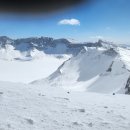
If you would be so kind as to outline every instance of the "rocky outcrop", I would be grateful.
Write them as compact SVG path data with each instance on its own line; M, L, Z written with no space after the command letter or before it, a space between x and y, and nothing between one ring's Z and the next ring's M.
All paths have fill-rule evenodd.
M117 56L118 54L115 50L114 48L111 48L107 50L102 53L105 54L109 56Z
M112 70L112 66L114 62L113 60L112 62L108 69L107 68L107 72L111 72Z
M125 93L128 94L130 94L130 75L128 79L125 87L126 91Z

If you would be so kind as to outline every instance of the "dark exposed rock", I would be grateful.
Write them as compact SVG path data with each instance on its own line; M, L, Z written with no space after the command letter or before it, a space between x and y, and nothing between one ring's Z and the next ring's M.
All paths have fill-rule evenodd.
M115 95L115 93L112 94Z
M85 111L85 109L78 109L80 113L81 112L84 113Z
M0 92L0 95L3 95L3 92Z
M112 62L107 71L107 72L111 72L112 70L112 66L114 62L113 60Z
M0 36L0 48L6 48L4 47L8 44L12 44L11 45L13 44L13 40L6 36Z
M130 94L130 75L129 77L126 84L125 88L126 90L125 94Z
M26 120L28 124L33 125L34 123L35 122L31 119L26 118L25 120Z
M103 54L111 56L117 56L118 53L113 49L115 48L111 48L103 52Z

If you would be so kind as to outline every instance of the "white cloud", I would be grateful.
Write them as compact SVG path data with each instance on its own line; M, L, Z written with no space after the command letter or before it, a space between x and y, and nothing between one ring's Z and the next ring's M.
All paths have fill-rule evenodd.
M77 19L62 19L64 20L61 20L57 23L60 25L78 25L79 26L80 25L80 21Z

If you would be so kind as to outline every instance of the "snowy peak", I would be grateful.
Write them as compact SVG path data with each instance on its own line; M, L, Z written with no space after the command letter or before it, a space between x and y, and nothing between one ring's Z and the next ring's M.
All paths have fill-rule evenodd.
M5 47L5 45L10 44L14 43L13 42L13 40L6 36L0 36L0 48Z
M85 51L85 47L103 47L102 42L103 44L103 41L99 41L94 43L88 42L90 43L85 42L81 43L76 43L76 44L71 41L68 40L63 38L61 39L55 39L48 37L34 37L26 38L16 39L12 39L8 37L4 36L1 36L0 39L0 50L1 52L4 57L4 54L2 53L8 53L7 45L8 46L12 46L10 52L10 56L12 51L12 55L14 55L14 53L19 53L25 57L30 57L31 59L31 55L30 55L33 51L34 50L38 50L41 54L41 52L45 54L58 55L72 55L76 56L77 55L81 52L83 52ZM19 59L21 58L16 56L17 57L12 56L13 59L13 57ZM5 52L1 51L3 49L5 49Z
M107 49L113 48L117 48L117 45L112 43L112 42L100 40L99 38L98 43L99 44L103 47Z
M76 44L71 41L68 40L63 38L61 39L55 39L47 37L39 37L41 38L35 37L28 38L14 39L14 40L9 38L5 36L1 36L0 39L0 43L1 49L3 46L4 48L6 44L9 44L13 46L15 50L17 50L21 52L30 51L34 49L36 49L40 51L42 51L47 54L68 54L77 55L80 51L84 50L84 47L102 47L104 43L103 41L99 40L98 42L92 43L91 42L87 43L86 42L82 43L76 43Z
M116 48L104 49L103 48L87 47L85 52L81 53L80 53L76 56L71 58L63 63L56 71L47 78L43 80L40 80L32 83L38 84L42 84L46 82L52 86L55 86L62 87L67 90L72 91L72 90L77 91L86 91L102 93L128 93L129 87L129 79L130 73L126 66L126 65L120 55L121 52ZM128 84L127 86L125 85Z

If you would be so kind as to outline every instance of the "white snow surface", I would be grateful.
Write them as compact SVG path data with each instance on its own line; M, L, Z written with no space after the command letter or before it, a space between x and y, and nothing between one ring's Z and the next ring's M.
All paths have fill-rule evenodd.
M69 56L65 55L61 56L61 58L57 58L57 56L55 55L47 55L42 52L38 51L39 50L34 50L30 52L29 51L30 56L28 57L25 56L25 51L22 55L20 52L13 49L11 45L10 47L9 47L5 49L1 49L0 52L0 81L6 81L17 82L28 83L34 80L44 78L48 76L54 72L63 62L69 58ZM16 57L16 61L15 59ZM27 53L29 52L26 52Z
M6 47L4 48L0 48L0 59L7 60L12 60L14 58L20 57L21 59L22 56L20 52L16 50L13 49L15 48L11 45L6 45Z
M118 94L114 95L110 94L101 94L86 92L74 92L67 93L63 88L47 86L43 85L28 85L17 83L4 82L0 82L0 129L3 130L129 130L130 126L130 103L129 105L130 96L126 95Z

